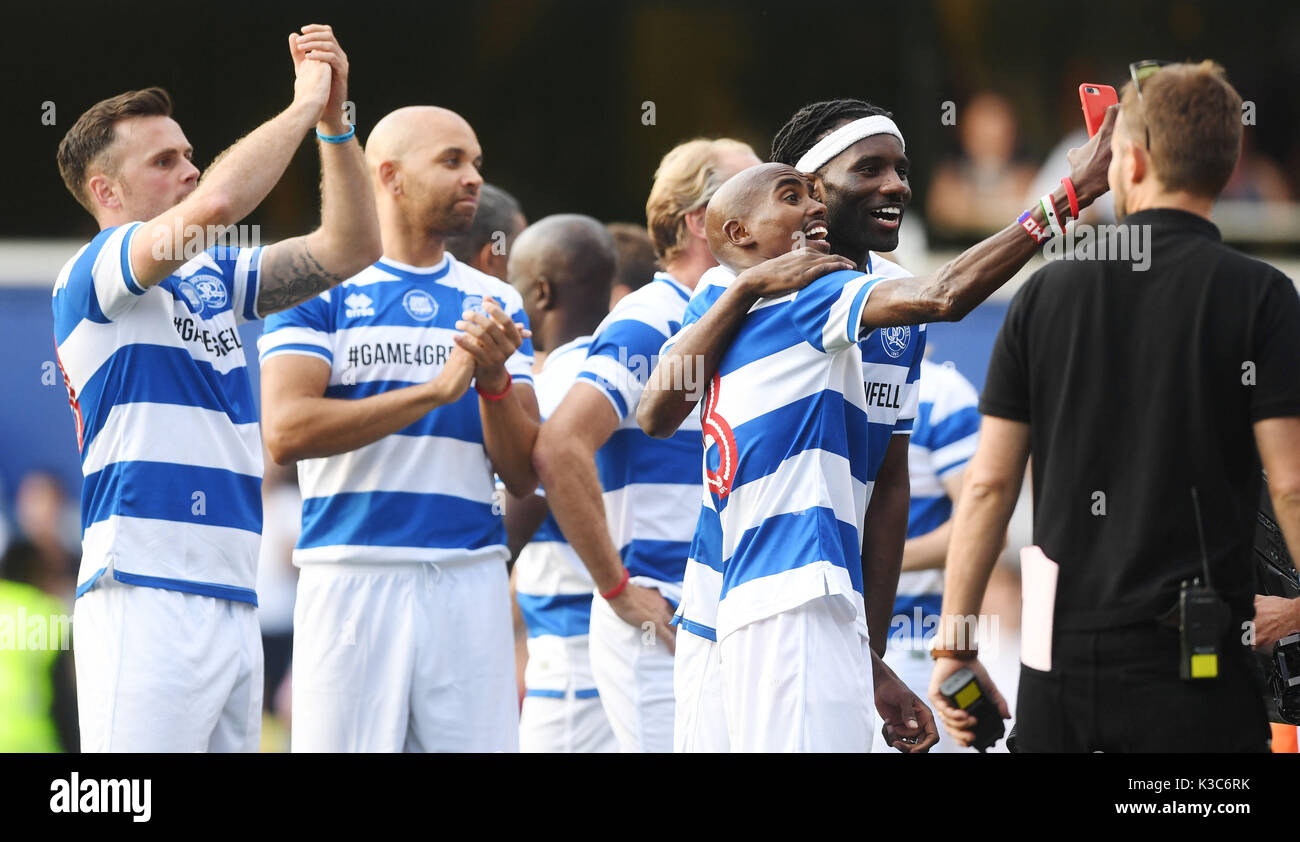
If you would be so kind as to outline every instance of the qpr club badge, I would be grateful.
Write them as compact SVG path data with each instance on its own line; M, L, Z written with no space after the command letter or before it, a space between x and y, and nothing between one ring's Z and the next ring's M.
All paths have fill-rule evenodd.
M200 274L189 279L199 297L208 308L219 309L226 305L228 298L225 284L221 279L211 275Z
M891 358L897 359L906 351L909 346L911 338L911 326L896 326L878 329L883 349Z

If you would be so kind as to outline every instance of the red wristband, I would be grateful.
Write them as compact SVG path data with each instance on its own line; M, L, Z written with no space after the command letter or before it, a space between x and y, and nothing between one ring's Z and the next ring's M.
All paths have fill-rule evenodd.
M619 584L609 591L600 593L601 597L606 600L611 600L619 596L626 588L630 580L630 572L625 566L623 569L623 575Z
M479 395L489 401L498 401L504 398L510 391L512 384L512 376L508 374L508 379L506 387L499 393L491 393L484 390L476 381L475 388Z
M1068 176L1061 179L1061 183L1065 188L1072 218L1078 219L1080 215L1080 209L1075 188L1070 178Z

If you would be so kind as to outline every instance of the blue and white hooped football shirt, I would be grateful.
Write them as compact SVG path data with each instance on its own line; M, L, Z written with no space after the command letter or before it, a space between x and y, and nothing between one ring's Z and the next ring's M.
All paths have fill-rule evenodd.
M402 430L348 453L299 461L298 470L303 499L302 531L294 555L295 564L343 562L435 562L445 560L509 558L492 466L484 446L478 396L471 387L458 401L435 409ZM261 362L283 353L313 356L331 365L326 398L359 399L435 378L454 349L455 326L463 311L480 307L485 296L495 298L515 321L528 325L520 297L510 285L462 264L448 253L433 267L412 267L385 258L335 288L292 309L269 317L259 344ZM531 386L532 344L527 338L506 365L515 383Z
M893 434L911 434L917 406L917 385L926 336L925 325L873 331L858 341L867 418L866 435L866 497L863 505L869 504L875 478ZM683 604L675 619L685 630L716 641L717 607L723 587L723 559L715 554L720 543L708 538L720 529L716 501L707 487L700 511L697 536L693 544L685 579ZM686 315L684 327L698 320L722 294L736 275L723 267L717 267L702 278ZM909 276L906 270L882 258L870 256L868 265L873 278L884 279Z
M921 325L878 328L859 341L863 356L863 378L874 425L871 429L873 439L869 454L872 464L871 472L873 477L885 454L880 425L893 421L893 434L910 434L918 411L919 379L927 336L927 325ZM867 274L887 279L911 277L911 273L891 261L868 253Z
M529 658L525 673L526 695L565 698L570 691L577 698L595 698L598 694L592 677L587 644L594 584L585 566L564 537L553 515L549 511L531 541L521 550L515 564L517 602L527 628ZM547 356L541 372L535 375L535 389L543 421L555 411L584 366L592 337L579 337L555 349Z
M666 341L679 330L692 292L662 271L651 282L620 300L596 330L580 380L605 394L621 423L596 456L610 535L632 577L644 580L637 584L656 583L665 596L676 602L698 513L700 460L702 452L699 418L692 414L669 439L651 438L640 429L635 416L641 393ZM688 380L697 373L689 369L685 374Z
M143 289L134 278L129 259L130 243L142 222L104 229L63 267L52 292L57 352L75 419L84 479L81 508L83 551L76 596L84 594L107 572L118 581L256 604L255 582L262 521L261 497L262 455L258 420L237 325L255 319L261 249L213 248L196 256L154 287Z
M965 468L976 450L981 417L978 410L978 392L951 364L939 365L924 360L921 370L919 411L909 445L909 464L911 496L907 537L911 539L928 534L952 517L953 505L941 481ZM925 628L932 626L941 611L944 570L903 571L900 575L890 636L921 637Z
M744 625L828 595L843 597L865 637L866 630L861 571L861 529L872 479L868 472L869 412L862 376L861 314L870 291L882 278L841 270L822 277L799 292L755 303L722 358L702 407L705 494L691 551L691 573L705 574L690 578L677 619L690 631L720 640ZM685 323L693 323L736 277L728 268L715 266L700 281L706 288L691 304Z

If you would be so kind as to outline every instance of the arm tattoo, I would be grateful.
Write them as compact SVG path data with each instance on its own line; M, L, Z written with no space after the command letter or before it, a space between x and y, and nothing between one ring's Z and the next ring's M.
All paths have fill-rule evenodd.
M257 311L262 316L294 306L336 285L343 280L342 276L326 270L312 254L305 241L299 244L287 244L283 254L276 255L264 266L257 299Z

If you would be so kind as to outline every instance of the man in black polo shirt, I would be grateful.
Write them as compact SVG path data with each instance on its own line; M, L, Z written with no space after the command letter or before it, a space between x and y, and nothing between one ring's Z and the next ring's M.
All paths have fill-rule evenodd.
M1022 666L1017 714L1018 744L1023 751L1264 751L1270 735L1247 647L1254 633L1252 544L1262 461L1290 553L1300 559L1300 300L1292 283L1276 269L1224 247L1210 215L1213 202L1234 170L1241 143L1241 100L1216 65L1170 65L1124 90L1108 176L1124 236L1098 229L1092 256L1052 262L1029 278L1012 302L994 350L980 407L986 418L955 517L931 698L956 742L970 744L974 718L943 700L938 685L963 665L973 668L1005 719L1009 712L969 642L956 635L963 618L976 615L1032 453L1035 542L1058 566L1050 672ZM1179 679L1179 583L1204 574L1192 488L1198 496L1211 584L1228 608L1219 643L1218 678ZM1295 603L1278 600L1260 605L1260 646L1299 626Z

